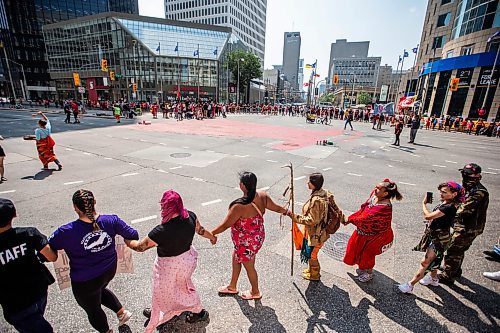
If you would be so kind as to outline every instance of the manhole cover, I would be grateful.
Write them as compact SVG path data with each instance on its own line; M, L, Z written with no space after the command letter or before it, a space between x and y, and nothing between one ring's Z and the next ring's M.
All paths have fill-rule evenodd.
M171 156L169 157L178 158L186 158L191 156L191 154L189 153L174 153L169 155Z
M322 248L323 252L333 259L340 261L342 261L345 254L347 244L350 237L350 234L341 233L337 232L331 236Z

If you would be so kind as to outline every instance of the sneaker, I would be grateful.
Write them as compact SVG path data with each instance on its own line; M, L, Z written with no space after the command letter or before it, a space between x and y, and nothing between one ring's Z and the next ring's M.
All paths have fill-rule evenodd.
M127 321L131 318L132 314L130 311L126 310L124 310L122 314L118 316L119 321L118 326L124 325Z
M400 284L398 287L399 290L404 293L409 294L413 293L413 286L408 282L406 283Z
M438 278L439 282L448 286L452 286L454 285L454 281L455 280L451 279L443 274L438 274Z
M429 285L434 286L439 286L439 279L437 278L433 278L430 274L428 275L427 275L422 279L418 282L421 284L427 286Z
M209 317L209 312L204 309L199 313L194 313L190 312L186 317L186 322L191 323L195 323L200 321L204 321L208 319Z
M360 276L365 273L366 273L366 271L358 268L356 269L356 273L359 277Z
M498 272L484 272L483 275L485 277L495 281L500 281L500 271L496 271Z
M364 283L369 281L373 279L373 274L372 274L365 272L359 276L358 277L358 281L362 282Z

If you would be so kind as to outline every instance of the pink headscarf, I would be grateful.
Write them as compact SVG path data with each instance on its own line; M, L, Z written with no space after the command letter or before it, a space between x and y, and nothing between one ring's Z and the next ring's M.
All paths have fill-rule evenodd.
M448 181L447 184L449 187L453 189L453 191L457 193L457 201L461 202L459 203L464 203L465 201L465 189L459 184L453 181Z
M180 217L185 218L189 217L187 210L184 208L182 199L178 193L172 190L169 190L164 193L160 202L161 208L162 224L166 223L170 220L176 215L182 216Z

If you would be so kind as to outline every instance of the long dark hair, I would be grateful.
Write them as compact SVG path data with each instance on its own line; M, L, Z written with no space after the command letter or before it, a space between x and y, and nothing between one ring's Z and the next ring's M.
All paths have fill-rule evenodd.
M92 221L93 232L100 230L100 228L95 219L95 214L94 216L95 208L95 198L92 192L88 190L81 189L75 192L72 198L73 204L82 212Z
M399 201L403 199L402 195L399 191L396 183L386 178L381 182L388 193L386 197L384 198L393 200L394 198Z
M240 204L247 205L251 203L254 199L256 195L257 179L256 175L251 172L239 172L239 178L240 182L244 185L248 192L246 196L243 196L235 200L230 203L229 208L230 208L235 204Z

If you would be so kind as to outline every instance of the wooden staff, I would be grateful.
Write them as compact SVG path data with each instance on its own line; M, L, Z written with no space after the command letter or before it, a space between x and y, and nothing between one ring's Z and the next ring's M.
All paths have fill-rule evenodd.
M290 164L282 167L291 169L290 170L290 183L289 187L290 191L289 201L289 205L291 209L292 216L295 216L294 211L294 182L293 169L293 165L290 161ZM294 242L293 221L293 217L292 219L292 223L291 242L291 276L295 275L294 274ZM288 190L289 189L286 189L284 195L285 195Z

